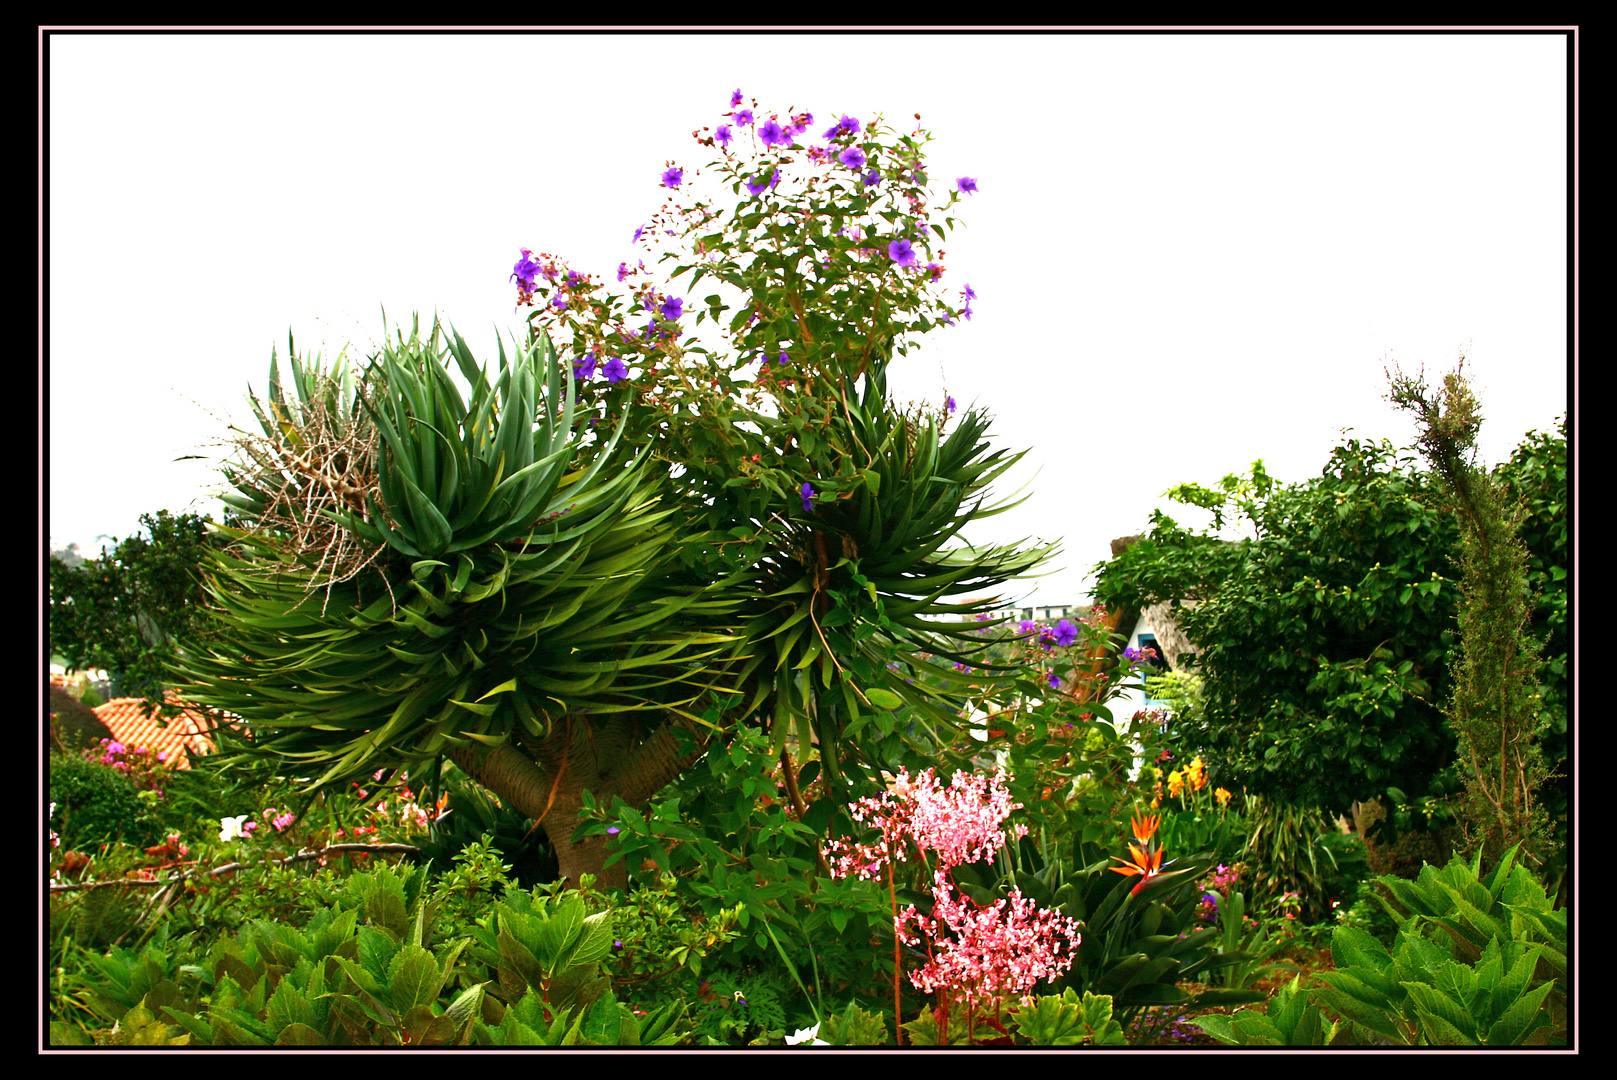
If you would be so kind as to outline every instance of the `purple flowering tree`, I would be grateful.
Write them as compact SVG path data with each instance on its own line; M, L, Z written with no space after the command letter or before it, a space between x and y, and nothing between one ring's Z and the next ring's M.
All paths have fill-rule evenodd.
M886 394L886 368L962 310L940 277L956 191L934 198L923 165L928 133L843 117L817 146L808 112L756 116L735 94L718 133L697 135L708 164L667 160L656 195L665 207L634 232L646 258L623 258L614 274L583 273L555 254L523 249L510 275L529 314L529 338L485 368L452 332L401 334L365 373L298 360L288 393L274 374L259 437L230 476L243 525L207 572L220 632L186 659L194 700L240 716L263 734L256 751L298 760L324 785L446 757L537 824L555 850L564 876L627 884L598 807L642 805L739 724L762 723L788 773L792 734L838 799L869 788L889 754L964 737L962 705L998 677L973 629L1001 583L1032 571L1051 549L1036 542L969 548L959 538L968 523L996 512L988 488L1019 456L989 446L985 412L921 415L895 407ZM672 265L668 280L654 280L646 266Z

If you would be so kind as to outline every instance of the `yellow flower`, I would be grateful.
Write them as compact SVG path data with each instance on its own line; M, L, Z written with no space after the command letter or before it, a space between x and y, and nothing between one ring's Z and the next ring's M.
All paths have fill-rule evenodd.
M1187 777L1194 790L1200 791L1205 788L1207 781L1206 767L1199 756L1194 758L1187 770Z
M1184 787L1184 775L1179 771L1174 771L1169 776L1169 793L1171 797L1178 797L1182 794Z
M1227 805L1232 793L1222 787L1218 787L1214 792L1215 796L1218 800L1221 807L1227 807Z

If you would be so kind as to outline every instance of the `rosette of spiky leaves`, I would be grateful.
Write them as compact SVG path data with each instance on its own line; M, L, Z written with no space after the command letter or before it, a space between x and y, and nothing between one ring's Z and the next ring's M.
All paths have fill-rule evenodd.
M320 511L348 532L387 546L371 570L338 583L320 576L315 553L298 550L283 530L224 528L231 543L203 568L217 630L184 655L179 666L196 703L236 715L259 730L258 750L323 769L316 787L443 753L470 740L496 746L515 735L542 741L560 716L674 708L696 697L704 649L725 639L676 627L676 616L707 602L702 594L671 596L656 578L671 542L659 474L612 436L597 439L573 409L573 391L543 339L507 360L502 347L499 376L491 383L458 336L448 349L472 388L469 400L460 397L435 334L425 342L417 334L382 353L362 415L381 431L379 498L366 498L363 512L332 504Z
M794 508L778 528L776 549L759 564L745 632L751 654L746 678L756 702L767 702L778 746L795 729L802 746L817 736L827 769L836 769L841 744L863 745L884 760L898 752L911 729L935 749L963 736L962 703L987 685L1014 677L1014 670L984 663L983 622L976 619L998 605L986 592L1034 570L1054 549L1054 545L1020 543L974 548L959 539L964 526L1010 509L1016 501L988 504L988 487L1022 457L987 444L988 415L969 410L946 432L934 415L900 413L887 399L881 374L866 375L863 392L848 378L840 401L817 434L824 449L804 466L826 488L809 508Z

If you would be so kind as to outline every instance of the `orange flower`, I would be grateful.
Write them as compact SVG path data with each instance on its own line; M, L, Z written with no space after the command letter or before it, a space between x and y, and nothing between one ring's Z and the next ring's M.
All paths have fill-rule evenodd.
M1134 815L1131 822L1134 837L1143 845L1147 844L1154 835L1160 821L1160 815L1155 815L1144 817Z
M1221 787L1215 789L1214 795L1218 800L1221 807L1226 807L1231 796L1231 792Z
M1145 886L1147 881L1161 872L1162 849L1146 850L1131 844L1129 849L1132 860L1116 856L1111 857L1125 864L1123 866L1108 868L1125 876L1138 875L1142 878L1130 892L1137 893Z

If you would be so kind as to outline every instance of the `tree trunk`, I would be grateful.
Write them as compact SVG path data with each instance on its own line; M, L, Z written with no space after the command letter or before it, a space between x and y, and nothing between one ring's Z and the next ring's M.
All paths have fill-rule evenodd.
M626 889L628 868L622 860L606 867L610 836L590 835L575 843L570 838L579 823L584 791L590 791L598 806L609 806L616 797L638 809L704 754L708 738L679 718L644 733L640 722L624 717L597 724L570 716L544 741L525 740L496 747L461 747L449 755L463 771L522 814L537 821L557 855L561 876L576 887L582 874L594 875L597 887ZM697 736L697 748L682 755L674 727L683 726Z

